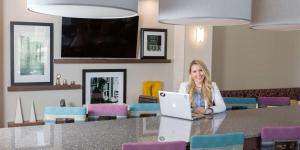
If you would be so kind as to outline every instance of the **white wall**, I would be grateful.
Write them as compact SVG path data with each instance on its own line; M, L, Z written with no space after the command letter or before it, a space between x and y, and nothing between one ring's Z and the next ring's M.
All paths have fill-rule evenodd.
M213 34L213 78L219 85L221 89L225 90L246 89L270 88L300 87L300 71L299 67L300 63L300 31L292 31L288 32L256 30L249 29L248 26L233 26L229 27L215 27Z
M204 61L208 68L211 73L212 59L212 32L213 30L211 26L202 26L202 27L204 30L204 41L199 43L199 42L196 41L196 28L199 26L197 25L187 25L185 31L185 41L184 66L184 79L187 80L188 80L188 69L191 61L195 59L201 60Z
M3 68L4 64L3 57L3 49L4 51L3 44L3 33L2 35L3 31L3 2L4 1L0 0L0 57L1 61L0 64L1 62L0 69L0 84L2 87L3 83L3 71L4 73ZM0 127L3 127L4 109L4 103L3 94L3 90L0 90Z
M21 95L23 112L25 120L29 118L29 111L31 102L34 100L36 106L37 116L38 119L43 119L43 107L50 105L58 105L60 99L62 98L66 99L67 103L76 106L81 105L81 100L82 90L50 91L42 91L38 92L34 91L28 92L7 92L7 87L10 86L10 49L9 44L10 30L9 25L10 21L44 22L54 23L54 58L60 58L61 22L61 18L57 17L34 13L26 10L26 1L14 0L4 0L4 67L5 71L4 76L5 81L3 85L5 106L5 122L14 120L16 101L19 95L20 97ZM168 64L94 64L54 64L54 76L58 73L62 74L63 78L65 78L69 81L73 80L81 84L82 80L82 69L100 69L104 68L119 69L117 68L127 69L127 103L137 102L139 96L142 92L142 82L145 80L159 80L163 81L163 88L166 90L173 90L173 63ZM158 8L158 0L139 0L140 27L155 28L164 28L168 29L168 58L173 60L173 33L174 27L169 25L164 25L157 22Z
M185 50L185 26L179 26L179 25L174 27L174 37L177 37L175 38L174 39L174 51L173 70L173 88L176 92L179 88L180 84L184 79L184 74L185 70L184 65L185 60L184 56Z

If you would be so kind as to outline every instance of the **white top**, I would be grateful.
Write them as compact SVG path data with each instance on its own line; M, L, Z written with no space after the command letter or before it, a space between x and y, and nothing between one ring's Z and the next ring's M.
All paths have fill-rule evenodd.
M220 91L215 82L212 82L212 101L214 102L214 106L210 107L212 108L214 113L218 113L223 112L226 110L226 107L222 96L221 95ZM179 90L180 93L183 93L188 94L188 86L189 88L188 82L184 82L182 83L181 84ZM206 101L205 102L206 104Z

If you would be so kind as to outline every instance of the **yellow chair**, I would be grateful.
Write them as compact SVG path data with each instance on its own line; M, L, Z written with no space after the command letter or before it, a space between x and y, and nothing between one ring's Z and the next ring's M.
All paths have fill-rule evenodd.
M161 88L161 82L159 81L144 81L143 86L143 95L148 96L156 97L159 98L158 96L158 92Z

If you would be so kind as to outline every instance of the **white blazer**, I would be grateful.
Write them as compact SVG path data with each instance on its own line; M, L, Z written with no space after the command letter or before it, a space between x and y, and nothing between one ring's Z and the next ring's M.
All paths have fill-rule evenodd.
M220 91L217 86L215 82L212 82L212 100L214 104L215 105L210 108L212 108L214 113L218 113L223 112L226 110L226 107L222 96L221 95ZM189 87L188 82L184 82L182 83L181 84L179 90L180 93L183 93L188 94L188 89ZM205 100L205 104L207 107L207 104Z

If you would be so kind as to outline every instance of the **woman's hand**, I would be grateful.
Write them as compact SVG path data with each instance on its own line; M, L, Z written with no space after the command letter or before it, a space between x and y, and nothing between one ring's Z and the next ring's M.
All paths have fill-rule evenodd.
M195 113L199 113L204 114L205 112L205 108L201 107L197 107L194 111Z

